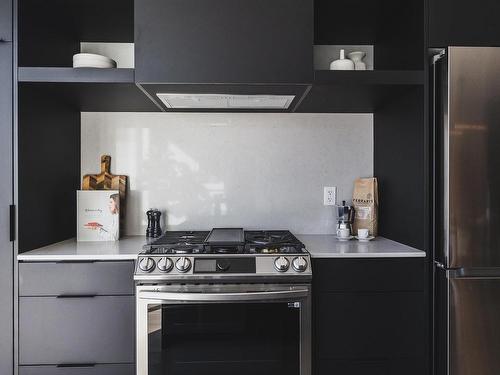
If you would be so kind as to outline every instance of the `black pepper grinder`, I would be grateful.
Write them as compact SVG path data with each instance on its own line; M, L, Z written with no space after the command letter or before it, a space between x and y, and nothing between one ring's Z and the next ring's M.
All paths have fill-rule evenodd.
M148 223L148 225L146 231L146 237L151 238L155 238L159 237L162 233L160 221L161 217L161 212L157 209L151 209L146 212Z
M155 209L152 214L153 220L153 224L152 233L154 238L160 237L162 233L161 225L160 223L161 213L159 210Z

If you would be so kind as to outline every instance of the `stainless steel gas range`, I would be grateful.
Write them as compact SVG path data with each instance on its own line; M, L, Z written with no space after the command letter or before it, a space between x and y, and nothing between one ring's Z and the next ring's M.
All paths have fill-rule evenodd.
M247 231L237 228L216 228L209 232L168 232L148 245L137 259L135 271L137 307L137 375L165 375L246 374L272 375L286 374L307 375L311 373L311 284L312 273L310 257L303 244L288 231Z

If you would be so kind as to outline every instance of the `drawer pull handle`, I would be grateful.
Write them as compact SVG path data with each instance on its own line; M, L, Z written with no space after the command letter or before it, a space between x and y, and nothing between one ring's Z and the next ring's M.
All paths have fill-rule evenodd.
M82 294L83 295L73 294L70 294L66 295L59 295L55 297L58 298L65 299L76 298L92 298L96 297L96 295Z
M70 367L74 368L83 367L94 367L97 365L94 363L69 363L67 364L57 364L56 367L61 368L66 368Z
M60 264L89 264L96 263L96 261L94 260L60 260L55 262L55 263Z

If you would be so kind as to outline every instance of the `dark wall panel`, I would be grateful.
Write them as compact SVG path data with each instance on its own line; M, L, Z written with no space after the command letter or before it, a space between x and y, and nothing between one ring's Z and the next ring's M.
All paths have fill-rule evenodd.
M210 1L188 0L142 0L135 2L135 54L136 80L140 83L308 83L313 80L313 0L214 0Z
M425 151L424 124L424 87L417 87L403 95L395 98L374 114L374 173L379 181L379 234L396 241L421 249L425 249L425 224L427 220L427 211L425 201L425 192L427 180L424 175Z
M19 86L19 195L19 251L23 252L76 236L76 191L80 186L80 111L66 102L66 98L48 94L43 90L38 90L29 86Z
M423 69L424 61L424 23L425 19L424 0L369 0L347 1L315 0L315 45L374 45L374 57L375 69L392 70L390 69L417 70Z
M429 47L436 47L457 46L500 46L500 30L498 16L500 13L500 2L497 0L479 0L475 1L455 0L429 0Z
M48 1L30 0L19 1L18 11L19 51L19 66L52 66L57 67L72 66L72 58L73 54L80 52L80 42L133 42L134 34L134 19L133 0L95 0L77 1L55 0Z

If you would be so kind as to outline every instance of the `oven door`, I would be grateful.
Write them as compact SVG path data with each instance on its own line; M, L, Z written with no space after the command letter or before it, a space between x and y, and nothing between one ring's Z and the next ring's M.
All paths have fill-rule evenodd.
M310 285L233 285L193 285L137 286L137 375L144 375L256 375L311 375L311 342Z

